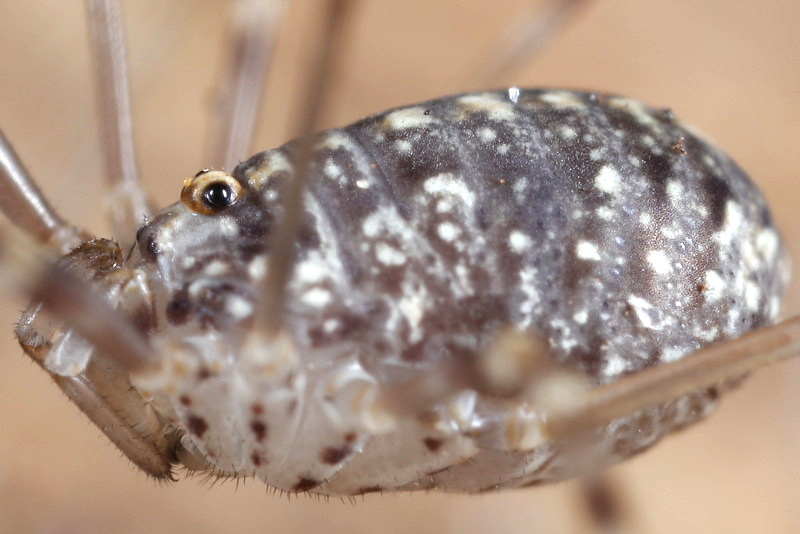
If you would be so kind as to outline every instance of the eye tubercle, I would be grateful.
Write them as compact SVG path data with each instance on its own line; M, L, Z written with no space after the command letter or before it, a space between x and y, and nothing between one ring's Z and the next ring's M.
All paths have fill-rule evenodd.
M231 175L222 171L210 170L212 171L202 171L192 178L186 178L181 193L181 200L188 209L195 213L206 215L211 215L219 212L235 204L244 194L241 184Z

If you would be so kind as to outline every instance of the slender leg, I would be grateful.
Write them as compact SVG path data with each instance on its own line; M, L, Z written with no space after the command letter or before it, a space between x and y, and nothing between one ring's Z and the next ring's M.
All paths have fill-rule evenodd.
M550 412L546 426L545 436L562 436L607 423L616 418L650 408L694 391L702 390L727 381L735 379L759 368L800 354L800 315L768 327L762 328L735 339L717 343L699 350L681 359L630 375L610 384L588 390L583 397L562 411L556 410Z
M473 389L491 397L505 399L525 408L525 416L515 422L524 438L509 443L499 442L493 446L513 450L527 450L553 439L565 439L580 452L588 432L623 417L658 406L687 394L707 389L738 378L763 366L800 355L800 315L742 336L706 347L675 361L650 368L622 378L610 384L592 388L581 376L561 368L548 361L549 354L536 339L502 339L510 334L500 335L497 346L472 363L460 361L456 364L444 365L410 381L383 388L377 406L389 416L404 416L416 414L464 389ZM508 382L496 378L513 374L506 371L492 372L488 367L499 367L516 373L520 380ZM507 418L511 412L498 414L498 425L509 425ZM594 470L590 461L585 467L575 471L584 472ZM519 349L527 349L529 354L520 357ZM576 454L577 458L590 459L588 454Z
M303 196L309 180L309 164L312 148L311 134L319 128L321 112L325 106L335 65L342 50L346 33L345 22L353 6L354 0L330 0L324 3L326 11L316 53L310 64L311 78L308 83L306 93L301 100L301 114L298 121L297 137L303 140L300 144L295 163L295 173L286 197L284 216L273 240L269 257L268 270L256 315L260 331L271 337L281 331L286 288L295 261L294 246L301 224Z
M95 267L102 262L112 268L121 260L121 250L110 241L91 241L83 244L57 263L50 262L39 246L18 232L6 232L0 239L0 280L12 290L43 304L48 310L72 327L107 359L128 372L146 372L158 369L160 360L147 340L128 319L97 294L92 287L77 275L85 269L89 271L87 277L95 274Z
M499 81L511 73L524 62L529 62L548 45L553 37L564 28L590 0L551 0L543 9L533 9L515 18L506 31L501 32L496 42L489 47L489 51L478 66L465 77L467 82L473 86L477 80L479 86L496 87Z
M25 352L48 373L62 390L120 449L134 464L156 478L171 479L177 435L167 431L163 422L140 392L130 384L132 373L141 373L158 368L159 358L148 342L129 320L100 297L83 279L96 273L95 268L101 264L111 269L120 261L121 251L111 241L88 241L55 264L45 259L40 247L18 232L8 232L0 237L0 280L10 288L34 299L34 303L25 311L17 325L16 334ZM79 349L84 343L75 339L70 327L93 347L99 357L92 356L80 363ZM53 357L63 359L68 365L54 365ZM70 348L62 349L71 342Z
M62 253L66 253L81 242L82 232L64 222L42 194L14 151L4 134L0 130L0 208L12 223L42 244L54 247Z
M124 35L117 0L87 0L89 14L88 18L98 87L97 92L101 123L101 143L105 159L106 172L111 190L111 214L114 234L123 249L129 248L133 243L139 225L152 211L139 180L135 158Z
M227 60L220 77L220 98L218 117L212 135L212 165L230 170L242 159L248 156L255 123L263 89L263 84L273 50L278 24L283 3L278 0L236 0L231 13L231 27L232 37Z

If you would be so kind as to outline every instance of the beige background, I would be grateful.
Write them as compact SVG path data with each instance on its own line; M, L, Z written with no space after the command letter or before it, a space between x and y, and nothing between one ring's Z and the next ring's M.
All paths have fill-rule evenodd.
M212 532L581 532L585 526L574 484L485 496L404 494L372 496L355 504L268 495L261 483L215 485L192 479L160 486L135 471L22 354L9 331L22 301L4 297L0 323L7 325L0 336L0 532L173 531ZM545 54L494 85L561 86L610 90L630 95L659 106L671 106L680 117L697 125L724 147L762 184L784 235L795 250L800 228L798 193L800 102L799 38L800 4L795 0L732 2L725 0L597 0L551 44ZM800 362L794 361L757 374L727 399L712 420L666 441L654 450L611 471L624 488L641 533L800 533ZM0 125L13 141L53 202L72 220L104 235L102 188L80 1L0 2ZM493 37L534 2L519 0L363 0L350 37L352 51L338 77L335 105L328 113L330 124L342 124L392 106L474 88ZM223 1L137 1L124 4L131 40L137 137L142 170L150 190L161 205L176 201L182 178L202 167L206 125L223 30ZM298 49L313 34L312 13L317 0L296 3L285 28L259 130L258 149L283 142L296 80ZM788 314L800 310L797 287L793 285L786 308Z

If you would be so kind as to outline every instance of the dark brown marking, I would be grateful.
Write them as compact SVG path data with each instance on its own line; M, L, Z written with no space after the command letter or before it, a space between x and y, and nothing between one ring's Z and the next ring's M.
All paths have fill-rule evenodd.
M369 487L364 487L357 490L355 494L356 495L362 495L370 493L382 492L383 491L383 487L379 486L367 486Z
M344 439L346 443L352 443L356 440L357 436L358 435L354 432L350 432L344 435Z
M250 457L251 461L254 465L258 467L265 463L266 463L259 452L257 451L253 451Z
M438 451L444 443L443 440L430 437L423 438L423 442L430 452L434 452Z
M187 419L187 426L190 431L197 436L201 438L208 429L209 428L207 422L201 417L190 414Z
M348 445L345 445L341 447L327 447L322 450L320 454L320 458L323 463L330 465L337 465L353 453L352 447Z
M153 332L156 328L156 318L152 308L152 302L147 303L143 303L137 307L130 313L131 321L138 330L143 333L146 334Z
M185 323L188 319L192 311L192 304L190 300L186 289L181 289L173 294L171 299L166 306L166 315L168 322L172 325L180 325Z
M187 406L191 406L192 402L190 397L187 395L181 395L179 398L179 402L183 405L189 407Z
M205 380L211 377L213 373L208 369L208 368L204 367L198 371L197 376L198 380L201 381Z
M322 483L316 480L304 477L301 477L292 489L297 492L305 492L310 490L320 485Z
M257 441L262 442L266 438L268 429L266 424L263 422L258 420L254 420L250 422L250 427L256 437Z

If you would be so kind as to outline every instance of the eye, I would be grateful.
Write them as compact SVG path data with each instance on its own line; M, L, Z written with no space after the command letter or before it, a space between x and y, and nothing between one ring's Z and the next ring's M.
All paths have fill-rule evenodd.
M242 186L234 177L221 171L202 171L194 177L185 179L181 196L181 200L187 208L196 213L208 215L219 212L236 203L243 194Z
M208 208L217 211L225 208L231 205L236 199L236 195L230 186L223 182L215 182L206 187L203 191L202 196L203 201Z

